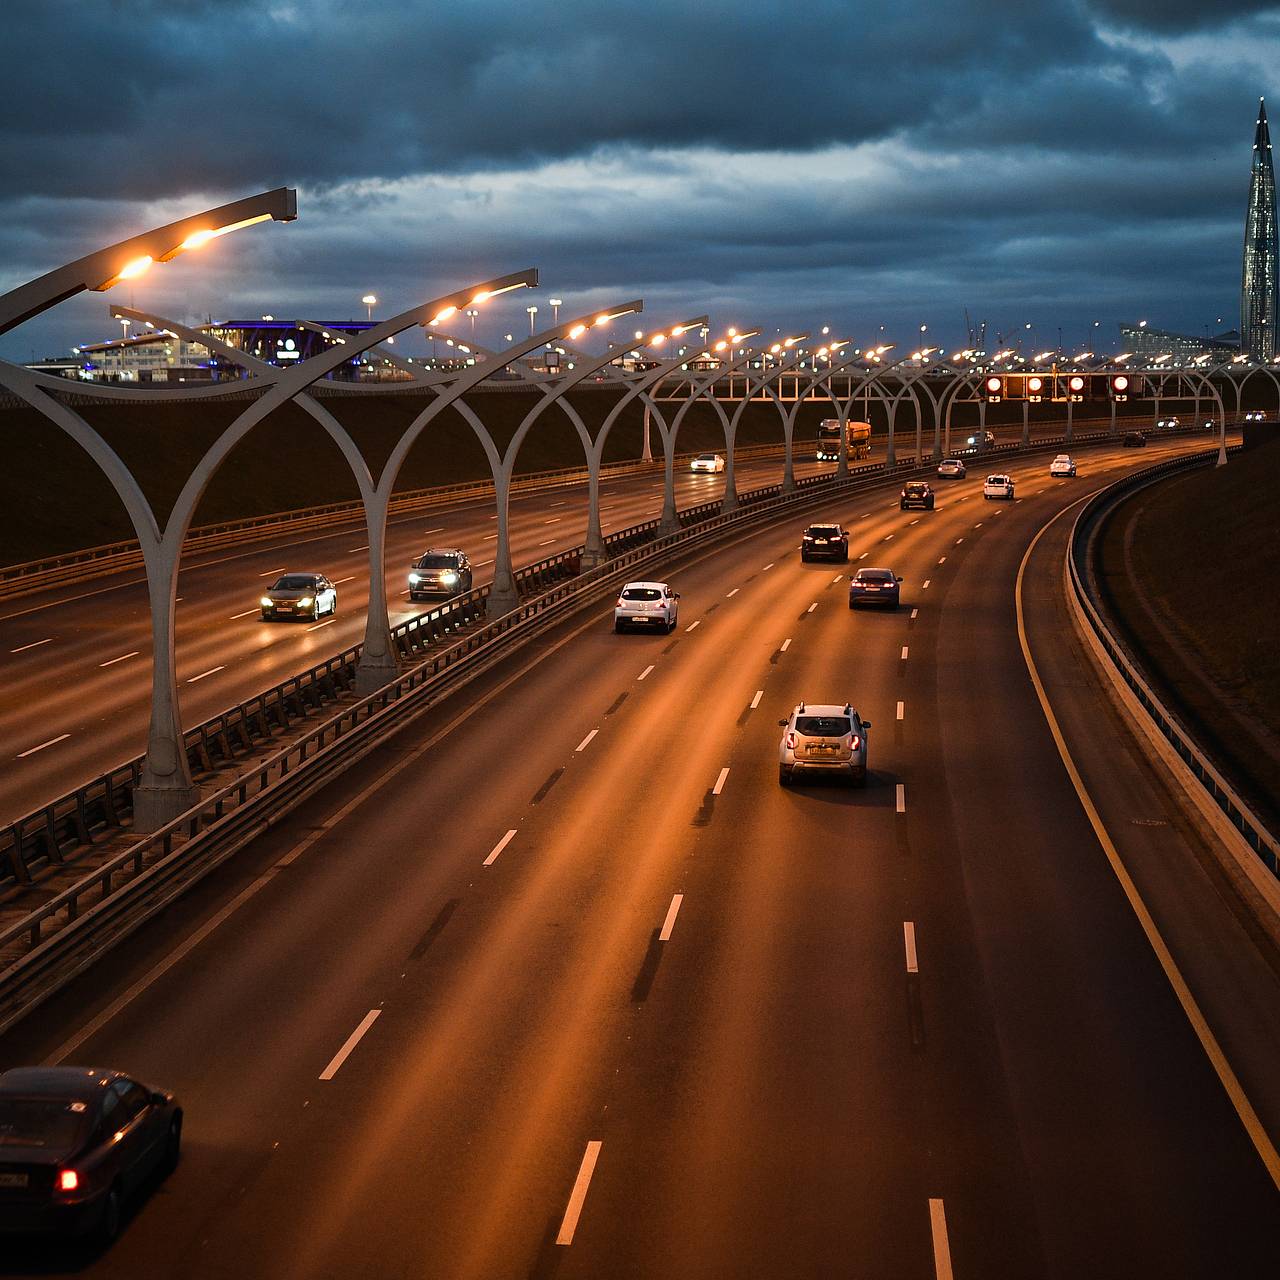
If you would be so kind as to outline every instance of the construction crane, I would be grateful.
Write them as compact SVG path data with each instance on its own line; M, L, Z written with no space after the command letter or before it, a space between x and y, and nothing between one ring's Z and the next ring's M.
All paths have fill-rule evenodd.
M985 337L987 322L983 319L976 329L971 320L966 306L964 310L964 317L969 349L984 350Z

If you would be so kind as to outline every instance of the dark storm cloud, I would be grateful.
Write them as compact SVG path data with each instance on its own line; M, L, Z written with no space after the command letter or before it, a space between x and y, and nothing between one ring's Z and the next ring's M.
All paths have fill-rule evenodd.
M1217 3L1205 3L1201 0L1129 0L1089 0L1088 8L1102 20L1126 27L1152 31L1188 31L1204 29L1219 29L1241 20L1264 15L1276 15L1276 5L1265 0L1223 0Z
M1234 4L1206 27L1181 2L1158 7L1121 0L979 0L897 7L823 0L805 6L749 0L732 7L657 0L644 6L479 0L462 5L221 0L192 8L168 3L19 0L8 5L0 171L19 178L0 187L0 288L145 226L270 185L301 187L299 224L258 229L146 276L136 302L188 318L290 307L339 319L370 287L394 307L494 271L539 264L551 290L592 304L644 292L650 304L808 322L815 311L853 325L959 312L962 304L1020 316L1156 313L1174 325L1223 308L1238 288L1239 244L1253 111L1278 50L1274 9ZM12 355L103 335L104 299L77 299L2 341ZM514 313L484 319L495 331L525 322Z

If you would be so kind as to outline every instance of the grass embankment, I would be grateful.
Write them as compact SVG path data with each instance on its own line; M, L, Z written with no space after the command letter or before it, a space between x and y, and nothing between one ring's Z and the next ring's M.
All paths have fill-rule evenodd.
M124 509L90 458L67 436L30 408L0 409L0 445L5 463L0 475L0 564L19 563L135 536ZM216 522L357 498L352 474L328 435L301 409L290 403L273 412L240 443L214 477L196 512L193 524ZM73 406L125 461L163 522L196 462L249 401L234 399L189 405L135 403ZM447 409L425 430L405 460L396 488L402 490L490 477L489 467L473 432L461 416ZM397 440L427 401L419 395L322 396L321 403L347 428L376 477ZM518 473L584 465L581 444L566 415L553 406L527 435L518 458ZM475 393L466 399L502 449L538 396L515 392ZM678 437L681 451L723 447L723 433L712 408L704 403L691 409ZM641 451L642 408L632 403L623 413L605 445L606 462L638 457ZM744 445L780 441L782 432L773 406L753 404L746 409L737 440ZM593 434L616 401L617 391L588 389L569 397ZM799 415L796 438L814 438L823 407L804 405ZM651 439L660 457L661 442L655 424Z
M1274 830L1280 823L1280 588L1280 438L1233 458L1227 467L1187 473L1142 491L1116 511L1103 536L1099 567L1114 610L1161 694L1168 692L1186 723Z

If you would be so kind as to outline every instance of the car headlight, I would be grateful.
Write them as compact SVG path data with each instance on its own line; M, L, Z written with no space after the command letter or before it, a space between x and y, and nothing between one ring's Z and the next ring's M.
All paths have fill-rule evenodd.
M297 601L298 607L307 607L314 603L313 597L309 596L304 596Z
M447 571L441 575L441 581L447 584L450 584L458 581L459 576L457 572L453 571Z
M272 608L275 602L269 597L262 597L260 600L260 606L263 608Z
M411 572L408 576L408 580L411 585L417 585L421 580L421 576L415 572Z

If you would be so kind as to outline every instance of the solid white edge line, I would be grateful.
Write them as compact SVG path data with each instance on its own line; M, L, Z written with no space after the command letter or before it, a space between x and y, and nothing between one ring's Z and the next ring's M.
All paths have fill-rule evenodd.
M905 785L901 783L896 784L895 803L895 808L897 813L905 813Z
M905 701L899 700L896 706L896 719L900 721L904 720L905 716Z
M651 664L644 669L637 678L638 681L643 681L655 668L653 664Z
M20 753L16 758L23 759L70 737L70 733L65 733Z
M1094 495L1087 494L1060 511L1041 527L1025 551L1015 582L1015 614L1020 645L1029 675L1061 760L1107 860L1192 1029L1274 1185L1280 1190L1280 1155L1215 1036L1117 850L1081 777L1051 706L1029 646L1025 627L1023 588L1026 567L1041 538L1059 518Z
M942 1198L929 1198L930 1223L935 1269L937 1280L954 1280L954 1276L950 1254L944 1204Z
M141 651L133 651L99 664L99 668L104 668L125 660L134 656L138 656Z
M763 696L763 690L757 690L750 703L750 708L753 709L757 708Z
M590 1140L587 1145L556 1239L556 1245L569 1246L572 1242L602 1145L600 1140Z
M382 1009L375 1008L369 1011L350 1035L319 1076L320 1081L327 1081L332 1079L380 1014Z
M730 771L729 767L723 767L720 771L712 790L712 795L719 795L722 791Z
M670 940L676 919L678 915L683 899L683 893L677 893L673 896L659 934L659 942L665 942Z
M906 971L910 974L918 973L918 962L914 921L905 921L903 925Z
M582 752L591 742L598 733L598 729L593 729L588 733L575 749L576 752Z
M516 829L511 829L501 838L481 864L486 867L492 865L517 833Z

